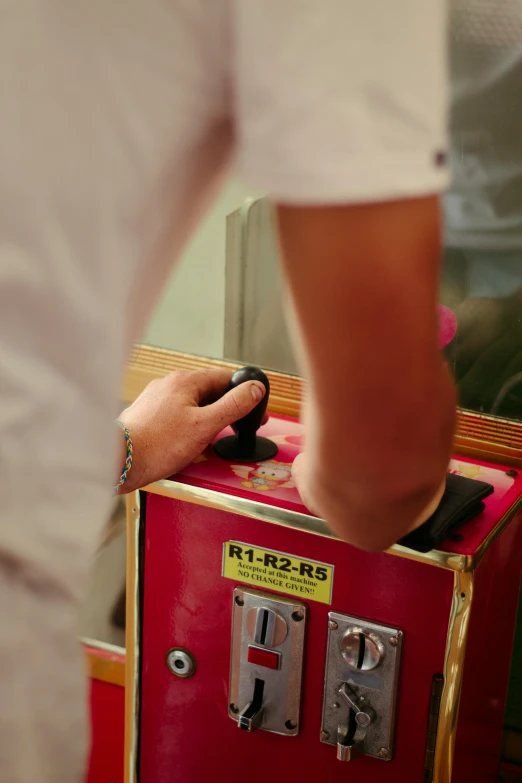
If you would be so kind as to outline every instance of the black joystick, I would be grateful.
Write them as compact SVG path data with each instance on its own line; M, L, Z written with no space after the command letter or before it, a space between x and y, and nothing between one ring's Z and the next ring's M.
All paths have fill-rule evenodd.
M270 387L268 379L262 371L255 367L249 366L236 371L232 376L229 386L230 390L245 382L256 381L264 385L266 392L263 398L249 414L232 425L235 435L225 437L216 442L214 446L216 454L225 459L246 462L258 462L272 458L277 454L278 448L271 440L255 435L261 425L268 403Z

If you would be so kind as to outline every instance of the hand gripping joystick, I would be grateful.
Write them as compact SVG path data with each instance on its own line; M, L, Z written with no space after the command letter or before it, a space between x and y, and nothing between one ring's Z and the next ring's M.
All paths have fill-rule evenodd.
M272 458L277 454L278 449L275 443L266 438L257 436L256 433L261 425L268 403L270 387L268 379L262 371L255 367L246 367L234 372L229 385L229 391L244 382L257 381L264 385L266 392L264 397L249 414L232 425L235 435L222 438L214 445L215 452L221 457L226 459L247 462L258 462Z

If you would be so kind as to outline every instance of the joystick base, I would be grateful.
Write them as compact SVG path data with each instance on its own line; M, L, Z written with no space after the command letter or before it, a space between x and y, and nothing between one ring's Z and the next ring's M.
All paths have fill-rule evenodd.
M226 436L214 444L214 450L217 455L225 459L240 462L260 462L274 457L278 451L277 445L267 438L256 436L254 449L247 451L240 448L238 436Z

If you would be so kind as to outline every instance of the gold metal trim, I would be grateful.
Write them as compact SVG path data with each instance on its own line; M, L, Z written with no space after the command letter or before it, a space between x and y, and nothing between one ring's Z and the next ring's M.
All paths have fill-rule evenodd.
M233 370L237 369L242 365L237 362L200 356L143 345L136 345L128 363L120 399L127 404L131 404L152 380L163 377L172 371L181 370L196 370L224 367ZM271 390L268 408L270 412L297 417L298 418L303 394L303 380L296 376L265 369L270 382Z
M125 657L126 653L125 647L101 641L102 640L81 636L79 639L80 643L85 647Z
M490 532L479 547L472 558L467 558L472 560L472 569L476 568L492 544L522 507L522 494L508 510L505 515L501 518L497 524Z
M522 423L465 410L459 410L455 447L456 453L522 468ZM188 354L144 345L136 345L129 363L123 389L123 399L130 404L150 381L178 369L191 370L219 367L237 368L238 364L233 362ZM282 513L280 509L269 512L250 507L248 513L242 508L219 504L211 495L198 497L193 493L181 495L181 489L174 494L171 486L174 482L160 482L147 487L147 491L190 501L217 508L329 537L334 537L322 521L308 516L290 512ZM519 507L522 497L499 522L473 556L462 556L457 554L434 551L426 554L416 553L397 545L388 550L391 554L416 561L451 570L474 570L493 541L503 530ZM303 381L299 377L268 371L272 390L269 402L269 411L290 416L298 417L303 393Z
M511 420L459 408L454 447L456 453L516 467L522 467L522 422ZM234 370L239 366L236 362L199 356L145 345L135 345L128 364L122 390L122 401L130 404L153 379L162 377L175 370L192 370L216 367L226 367ZM268 407L271 412L298 417L303 396L304 383L300 377L267 370L271 386L271 393Z
M140 597L139 572L139 533L140 529L139 518L139 491L127 494L126 500L127 534L126 603L126 666L125 689L125 738L124 783L136 783L137 768L136 770L137 755L139 708L139 651Z
M455 557L442 552L430 553L432 558L397 547L390 554L453 570L453 593L448 625L444 666L443 670L444 682L440 705L440 713L435 750L433 783L450 783L455 746L459 706L463 679L465 652L473 597L474 575L468 567L469 558ZM127 497L128 547L127 583L128 589L126 650L127 654L126 679L125 749L125 783L136 783L136 764L139 730L139 612L139 493L133 493ZM309 532L334 538L322 520L272 507L242 498L237 498L167 480L144 488L149 492L260 519L266 522L294 526L296 519L309 521L316 530L305 528ZM517 508L522 504L522 498L497 526L497 535L505 526Z
M464 662L470 615L472 606L474 582L474 574L470 572L455 571L454 577L453 595L448 627L444 666L443 672L444 682L440 705L439 723L435 748L435 757L433 783L451 783L452 770L455 747L459 707L464 669Z
M312 534L334 539L341 540L328 527L325 521L319 518L269 505L245 498L238 497L172 480L164 480L145 486L143 491L163 496L256 519L265 522L299 530ZM433 550L427 553L416 552L399 545L395 545L387 551L392 555L450 570L469 570L471 558L453 553L449 553Z
M171 480L163 480L143 487L144 491L178 500L190 502L194 504L225 511L313 534L333 539L340 540L338 536L329 529L325 521L319 518L269 505L246 498L239 497ZM473 555L464 555L436 550L425 553L417 552L397 544L386 550L388 554L453 571L471 571L476 568L492 544L522 507L522 494L506 512Z
M472 557L437 551L418 553L397 545L388 550L391 555L454 571L454 589L448 628L444 670L444 681L435 753L434 783L450 783L453 759L466 644L473 589L473 571L491 545L522 505L521 496L498 523ZM139 605L138 538L139 532L138 493L127 497L128 541L127 576L127 642L125 748L125 783L136 783L136 765L138 734L139 680ZM144 488L148 492L237 514L331 538L336 538L323 520L245 499L171 481L162 481ZM455 448L457 453L522 468L522 424L468 411L459 411ZM200 357L146 346L137 346L128 367L122 397L123 401L131 403L150 381L177 369L193 370L214 367L237 368L237 363ZM271 371L269 375L272 391L268 407L271 412L295 417L299 415L303 389L302 379Z
M126 670L125 649L121 647L104 643L97 640L86 638L81 638L80 641L85 649L88 666L88 675L90 678L123 687L125 686ZM102 655L97 655L98 650L104 653L109 653L120 658L118 660Z
M87 652L89 678L121 687L125 687L126 677L126 669L125 662L113 660L98 656L91 652Z

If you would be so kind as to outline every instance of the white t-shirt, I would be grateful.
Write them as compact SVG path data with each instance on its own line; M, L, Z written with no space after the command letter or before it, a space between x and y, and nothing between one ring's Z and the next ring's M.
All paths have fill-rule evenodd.
M445 198L446 241L449 246L478 250L522 250L522 3L518 0L452 0L450 21L451 111L451 151L452 185ZM501 276L508 274L500 259L491 258L491 263Z
M1 551L9 561L23 563L64 597L81 591L90 555L107 514L115 469L115 416L125 358L133 341L139 337L169 271L230 165L254 188L284 202L325 204L392 199L436 192L445 186L446 111L445 2L434 0L54 0L8 0L2 4L0 34L0 442ZM21 715L37 714L38 689L49 689L71 661L41 656L33 676L39 687L18 692ZM21 716L11 710L0 736L0 768L5 772L16 765L16 724L27 748ZM24 616L13 610L12 660L23 633L26 648L40 649ZM36 780L46 783L52 742L40 742ZM58 730L71 734L73 693ZM0 669L0 705L3 677L12 676L4 660Z
M283 201L299 203L371 201L436 192L446 184L446 171L436 163L445 148L445 4L428 0L320 0L92 0L16 0L4 14L0 28L1 81L0 164L0 474L3 547L14 554L23 553L31 539L32 556L57 579L74 580L107 508L114 467L114 417L125 358L132 341L140 335L167 274L230 163L254 188Z

